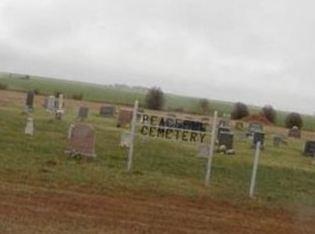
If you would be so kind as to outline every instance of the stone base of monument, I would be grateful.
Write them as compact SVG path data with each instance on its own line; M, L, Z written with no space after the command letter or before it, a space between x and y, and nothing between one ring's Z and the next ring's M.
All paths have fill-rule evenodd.
M234 149L229 149L224 145L219 146L216 150L216 154L217 153L229 155L235 155L236 153Z

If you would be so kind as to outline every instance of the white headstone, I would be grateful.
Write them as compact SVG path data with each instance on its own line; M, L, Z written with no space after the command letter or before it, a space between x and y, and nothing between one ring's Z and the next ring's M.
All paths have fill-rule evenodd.
M74 124L72 124L74 123L70 124L70 126L68 130L68 139L71 139L72 133L73 127L74 129Z
M50 96L48 97L47 110L53 112L55 111L55 96Z
M25 131L26 136L27 135L29 135L33 136L34 134L34 122L32 117L28 117L27 120Z

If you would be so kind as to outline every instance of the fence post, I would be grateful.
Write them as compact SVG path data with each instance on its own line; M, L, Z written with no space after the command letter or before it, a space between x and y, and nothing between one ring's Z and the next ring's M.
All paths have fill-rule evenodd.
M210 148L208 157L207 168L205 180L205 186L208 186L210 181L211 172L212 160L214 152L215 142L216 137L216 133L217 117L218 113L219 112L215 111L212 123L212 128L211 137Z
M138 106L138 102L136 99L134 106L132 119L131 126L131 136L129 149L128 154L127 171L129 172L131 170L133 157L134 145L135 136L136 132L136 124L137 118Z
M249 194L250 198L252 198L254 197L254 193L256 181L256 177L258 165L259 161L260 151L261 142L260 141L256 143L256 148L254 160L253 165L252 178L251 176L250 189Z

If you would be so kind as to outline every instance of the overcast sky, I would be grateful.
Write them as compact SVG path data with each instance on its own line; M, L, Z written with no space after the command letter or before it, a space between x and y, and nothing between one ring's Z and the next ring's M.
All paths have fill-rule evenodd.
M230 101L238 101L258 105L271 104L279 109L315 113L314 77L315 73L315 1L297 0L148 0L5 0L0 0L0 71L7 71L40 75L68 79L108 84L123 83L130 85L159 86L167 92Z

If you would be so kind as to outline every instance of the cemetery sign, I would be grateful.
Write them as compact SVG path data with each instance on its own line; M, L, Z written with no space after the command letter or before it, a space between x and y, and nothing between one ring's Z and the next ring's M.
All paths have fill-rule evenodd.
M180 118L155 114L150 115L145 113L139 112L138 107L138 101L136 101L132 113L131 128L129 136L124 138L123 145L128 147L127 171L131 171L133 160L134 142L137 135L139 135L167 140L180 141L186 143L191 143L201 145L207 147L207 161L205 181L205 186L209 186L211 172L211 168L214 151L216 135L217 117L217 111L215 111L212 123L208 122L207 124L212 127L210 133L210 129L206 130L206 123L202 121L195 121L191 119L182 119ZM140 133L136 134L138 126Z

